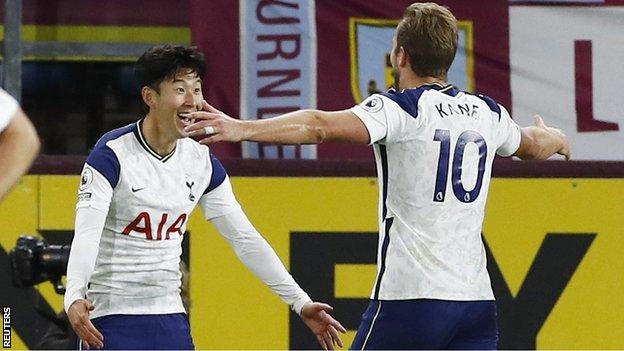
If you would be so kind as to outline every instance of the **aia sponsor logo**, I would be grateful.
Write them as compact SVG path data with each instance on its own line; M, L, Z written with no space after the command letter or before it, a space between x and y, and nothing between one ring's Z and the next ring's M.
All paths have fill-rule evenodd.
M137 237L143 237L148 240L168 240L172 238L172 235L182 236L184 233L182 229L187 219L187 214L180 214L169 226L168 224L170 218L174 218L174 216L170 217L168 213L163 213L161 216L157 226L155 227L156 231L153 231L152 218L148 212L141 212L129 225L124 228L121 234Z

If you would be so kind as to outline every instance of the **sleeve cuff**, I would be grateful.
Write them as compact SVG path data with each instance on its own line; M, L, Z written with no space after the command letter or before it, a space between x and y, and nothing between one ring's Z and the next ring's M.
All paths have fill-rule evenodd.
M71 293L69 294L71 295L65 295L64 300L64 308L66 313L67 313L70 307L76 300L83 299L84 297L78 290L77 292Z
M521 143L522 134L521 133L519 125L515 125L514 135L515 135L512 140L508 144L510 145L505 145L499 148L496 153L500 156L504 157L508 157L514 155L519 148Z
M308 295L304 293L305 295L300 298L291 305L291 309L300 316L303 306L308 303L311 303L312 301Z
M370 145L384 138L386 131L385 127L378 121L374 118L369 115L363 108L357 105L348 110L353 113L363 122L365 126L368 131L370 139L369 144Z

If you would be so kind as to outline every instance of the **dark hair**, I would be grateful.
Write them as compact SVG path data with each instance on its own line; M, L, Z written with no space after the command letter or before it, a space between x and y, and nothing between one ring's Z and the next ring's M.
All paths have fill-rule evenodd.
M185 69L194 72L201 78L205 75L206 65L203 53L199 52L197 48L193 46L189 47L182 46L160 45L151 48L144 53L138 60L135 65L135 75L140 88L147 86L152 88L158 91L158 87L161 82L166 79L171 78L178 72Z
M454 59L456 53L458 38L457 20L447 8L433 3L414 3L405 10L402 20L397 27L397 44L396 49L403 47L409 58L410 66L415 73L422 77L445 77Z

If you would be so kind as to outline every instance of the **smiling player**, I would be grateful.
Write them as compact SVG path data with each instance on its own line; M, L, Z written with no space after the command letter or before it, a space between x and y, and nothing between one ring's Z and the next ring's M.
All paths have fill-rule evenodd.
M316 335L322 347L332 349L335 343L342 345L338 333L345 329L328 314L331 306L313 302L295 282L272 249L251 224L235 198L226 171L208 148L186 137L183 129L192 122L187 114L200 110L202 100L201 79L205 71L204 57L196 49L178 46L158 46L147 51L137 62L136 72L141 84L141 95L149 110L144 119L107 133L98 142L88 158L82 172L76 214L75 233L67 271L67 289L64 304L73 328L87 346L111 349L190 349L194 347L187 318L180 295L180 262L181 245L189 216L197 205L230 243L239 258L298 314Z
M513 121L505 108L489 97L461 91L447 82L447 72L456 54L458 33L456 19L448 9L433 3L415 3L407 7L395 32L391 54L391 63L397 89L371 96L358 106L342 111L301 110L270 119L247 121L233 119L206 104L207 111L192 113L199 121L187 129L193 135L208 134L201 143L248 140L267 143L302 144L341 141L373 145L379 180L379 228L378 271L369 306L365 312L351 349L493 349L497 347L496 306L486 266L486 257L481 231L495 154L503 156L515 155L523 159L546 159L557 153L569 158L570 148L567 138L559 129L547 127L539 116L535 126L521 128Z

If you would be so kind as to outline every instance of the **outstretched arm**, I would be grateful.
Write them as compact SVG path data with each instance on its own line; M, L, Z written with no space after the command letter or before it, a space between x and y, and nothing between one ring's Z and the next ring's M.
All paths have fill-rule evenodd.
M230 213L210 220L228 241L241 261L260 279L266 284L298 313L302 319L316 336L319 343L323 349L334 349L334 345L343 346L338 332L346 332L343 326L330 315L332 307L324 303L312 302L309 297L299 286L285 268L277 255L266 241L257 231L249 221L241 208Z
M546 126L541 116L535 116L535 125L521 128L521 139L519 149L513 154L524 160L545 160L555 154L564 155L567 161L570 157L571 153L569 142L565 134L559 129Z
M189 136L198 137L206 135L200 142L206 144L210 144L221 141L237 142L245 140L268 143L283 144L317 144L326 141L341 141L364 144L368 144L370 139L366 126L353 112L347 110L330 112L315 110L302 110L289 113L274 118L259 120L241 120L233 118L216 109L204 101L203 105L204 111L191 113L190 117L197 121L185 129Z

